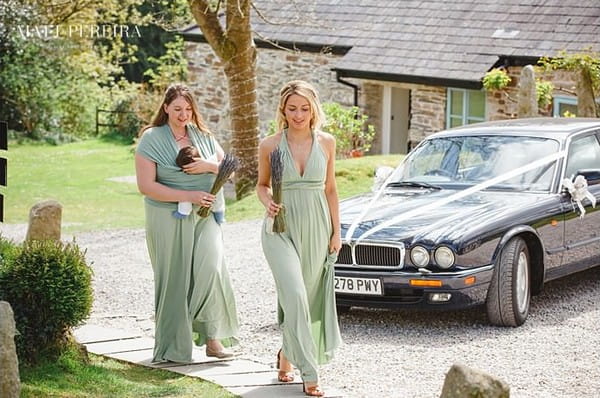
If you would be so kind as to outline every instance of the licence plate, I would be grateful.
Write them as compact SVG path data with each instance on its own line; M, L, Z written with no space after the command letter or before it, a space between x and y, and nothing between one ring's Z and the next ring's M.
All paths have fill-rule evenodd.
M375 295L383 295L381 280L373 278L365 278L347 277L335 276L334 281L334 287L336 292L350 294Z

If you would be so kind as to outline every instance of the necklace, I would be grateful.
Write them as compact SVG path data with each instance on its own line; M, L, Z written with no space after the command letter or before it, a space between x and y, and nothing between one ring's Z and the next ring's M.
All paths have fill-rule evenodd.
M186 137L187 137L187 130L183 135L179 136L179 137L174 134L173 135L175 139L176 142L178 142L182 140Z

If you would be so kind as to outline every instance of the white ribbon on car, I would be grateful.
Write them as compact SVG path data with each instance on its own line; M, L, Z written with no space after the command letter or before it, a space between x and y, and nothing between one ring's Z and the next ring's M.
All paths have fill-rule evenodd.
M407 219L414 217L451 202L458 200L504 181L562 158L566 156L565 150L548 155L529 164L515 169L456 193L426 205L405 213L401 214L370 229L357 238L356 242L366 239L369 236L383 229ZM371 208L374 203L382 194L386 189L388 183L387 179L381 188L359 215L353 221L344 238L345 242L350 242L353 234L358 225ZM394 174L388 177L389 180Z
M563 178L562 184L568 191L571 197L571 199L578 207L580 211L580 218L582 219L586 212L585 208L582 203L585 198L589 199L594 208L596 204L596 200L593 194L590 193L587 189L588 185L587 181L583 175L579 175L572 181L568 178Z

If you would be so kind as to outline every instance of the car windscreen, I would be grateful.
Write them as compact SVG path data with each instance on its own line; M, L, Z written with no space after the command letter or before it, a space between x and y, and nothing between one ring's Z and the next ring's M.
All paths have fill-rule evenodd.
M394 183L405 182L421 182L439 186L452 185L475 185L500 176L509 176L508 173L558 151L560 142L549 138L519 136L459 136L434 138L424 141L408 155L404 163L396 169L390 181ZM534 169L522 172L505 179L486 189L546 191L550 189L556 165L556 160Z

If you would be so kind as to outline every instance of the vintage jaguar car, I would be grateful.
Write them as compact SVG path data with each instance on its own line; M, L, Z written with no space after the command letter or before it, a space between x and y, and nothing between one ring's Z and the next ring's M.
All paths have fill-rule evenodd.
M489 321L495 325L518 326L525 322L530 308L530 297L540 292L547 281L600 265L600 119L564 118L535 118L481 123L448 130L431 135L421 142L387 178L378 190L341 201L340 208L343 244L335 268L335 285L338 310L347 310L351 306L395 308L401 307L459 308L485 304Z

